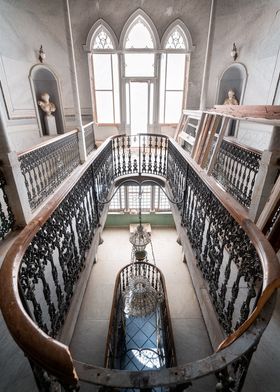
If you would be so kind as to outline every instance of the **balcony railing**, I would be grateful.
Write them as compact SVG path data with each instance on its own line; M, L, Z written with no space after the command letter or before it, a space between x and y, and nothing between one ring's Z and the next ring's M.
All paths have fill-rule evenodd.
M51 390L52 385L60 382L67 391L75 389L79 379L98 385L115 388L151 388L159 386L169 387L174 385L186 387L192 382L211 373L218 374L219 390L241 391L251 356L271 316L275 297L274 293L280 282L280 274L278 261L269 243L236 201L222 190L174 141L163 135L139 135L138 137L118 136L110 139L77 171L66 181L40 213L20 234L5 259L0 278L0 298L3 315L14 339L24 351L31 362L40 390ZM59 337L70 302L78 283L78 278L87 262L87 255L90 245L100 234L99 226L105 212L102 202L107 200L117 177L136 176L140 181L148 178L165 180L168 193L175 203L174 210L182 226L178 227L184 243L189 241L213 305L213 318L216 313L224 338L217 351L202 360L172 368L145 372L135 372L107 369L81 363L72 358L68 346L59 342Z
M61 183L64 179L68 177L71 173L80 163L78 140L78 131L73 131L54 139L19 154L17 155L20 162L21 171L24 177L24 181L26 186L29 203L32 210L36 209Z
M258 173L261 159L261 151L256 150L242 145L231 139L227 138L222 141L220 149L218 153L212 174L223 187L237 200L248 209L250 206L254 187L257 173Z

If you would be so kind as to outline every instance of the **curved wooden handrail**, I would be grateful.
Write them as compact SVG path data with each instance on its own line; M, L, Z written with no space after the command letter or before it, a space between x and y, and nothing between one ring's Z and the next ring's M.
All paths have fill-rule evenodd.
M25 353L29 357L39 364L45 369L67 384L76 384L78 379L77 375L73 366L73 361L68 347L47 335L34 323L25 310L22 304L18 288L18 274L22 258L30 243L35 235L48 219L71 190L92 163L92 161L98 157L111 141L110 137L93 155L85 164L78 167L73 173L57 191L50 201L45 205L39 213L21 232L9 250L4 260L0 274L0 307L7 325L13 337L17 343Z
M245 332L254 322L275 290L280 287L280 265L277 257L271 245L265 236L249 218L247 210L238 203L233 197L220 187L217 184L213 177L207 175L205 171L194 161L189 158L189 156L173 139L168 140L172 142L181 153L190 165L220 202L227 210L244 230L247 234L254 246L260 259L263 271L263 281L262 292L255 309L244 323L221 343L217 349L219 351L228 346Z
M263 151L249 146L240 142L241 141L236 140L236 138L228 136L226 137L224 137L223 140L236 146L248 152L252 152L261 156L261 155Z
M135 378L139 380L138 385L146 386L145 381L151 372L151 378L150 383L156 385L176 383L183 383L193 370L197 370L195 378L202 377L203 373L200 364L207 364L207 358L213 358L215 363L219 365L221 369L241 355L249 344L244 337L244 332L248 333L252 338L250 342L250 347L255 344L256 332L249 332L252 328L258 331L259 326L253 325L257 317L266 310L270 298L276 288L280 286L280 267L274 251L265 237L249 218L245 209L217 185L214 179L209 177L187 154L176 142L168 137L169 142L174 144L186 161L195 171L221 203L245 231L254 245L261 261L263 270L263 289L256 308L245 322L218 347L219 351L203 360L173 368L158 371L141 373L141 375L132 375L136 372L105 369L83 364L72 359L69 348L47 335L36 326L23 307L18 289L18 274L22 258L33 237L51 215L92 163L102 152L113 139L120 135L110 138L98 149L86 163L76 169L73 173L57 191L51 200L19 235L6 256L0 274L0 305L5 319L13 337L25 353L29 357L64 383L70 385L76 385L78 378L77 374L84 369L93 369L95 381L100 384L109 385L113 382L109 375L118 374L119 380L124 378L132 383ZM213 371L212 367L205 370L205 375ZM259 324L266 323L261 318ZM95 380L102 379L100 383ZM225 352L227 357L225 361Z

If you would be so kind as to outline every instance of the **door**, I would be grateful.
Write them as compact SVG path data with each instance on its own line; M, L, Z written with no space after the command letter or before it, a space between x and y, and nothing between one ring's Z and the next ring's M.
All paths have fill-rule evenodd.
M127 123L127 127L130 131L130 135L135 135L139 133L146 133L149 129L149 125L153 125L153 101L154 87L153 83L149 80L140 80L142 81L129 80L126 84L126 103Z

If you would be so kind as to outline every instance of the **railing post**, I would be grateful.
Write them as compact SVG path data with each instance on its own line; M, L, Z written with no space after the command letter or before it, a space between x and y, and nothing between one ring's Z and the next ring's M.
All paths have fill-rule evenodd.
M80 158L81 163L83 163L86 161L87 157L86 145L85 138L85 134L83 126L79 131L77 135L78 135L78 142Z
M27 192L25 185L18 158L16 152L12 152L11 150L3 117L0 111L0 154L1 164L7 185L6 186L6 192L9 202L11 208L14 215L15 221L15 226L24 226L30 221L32 216L30 206L28 201Z
M271 137L270 142L269 148L263 152L260 164L260 169L257 176L249 212L249 216L253 221L257 220L265 205L269 197L274 185L276 179L279 172L280 164L280 126L274 126Z
M274 185L280 166L280 151L271 151L265 150L262 154L259 171L257 175L252 197L251 203L249 211L249 216L253 221L257 220L265 205L270 195L272 189Z

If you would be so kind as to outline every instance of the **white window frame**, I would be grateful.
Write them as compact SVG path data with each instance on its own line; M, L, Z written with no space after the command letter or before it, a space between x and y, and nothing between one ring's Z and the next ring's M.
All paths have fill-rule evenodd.
M185 25L180 19L176 19L166 30L160 42L156 27L150 17L142 10L138 9L127 20L122 30L119 43L113 30L104 20L100 19L93 25L88 35L84 49L88 54L88 61L91 91L93 114L95 123L97 119L96 110L96 106L92 56L96 53L118 54L119 75L120 107L120 130L125 133L129 134L131 130L126 118L130 118L129 113L127 115L126 94L126 82L135 81L153 83L154 87L153 106L153 120L152 124L148 125L148 132L156 132L160 131L159 116L161 57L163 53L183 53L186 55L185 70L185 79L182 109L186 108L187 102L188 82L190 59L191 53L194 49L190 32ZM155 53L155 72L153 77L125 77L125 53ZM154 42L154 48L125 48L125 43L130 30L134 23L137 23L138 18L142 18L143 22L149 30ZM166 43L174 28L179 28L183 35L185 40L185 49L165 49ZM101 28L108 34L112 42L114 49L93 49L93 43L97 34L99 33ZM117 124L105 124L103 125L115 125ZM165 123L161 125L169 125Z

